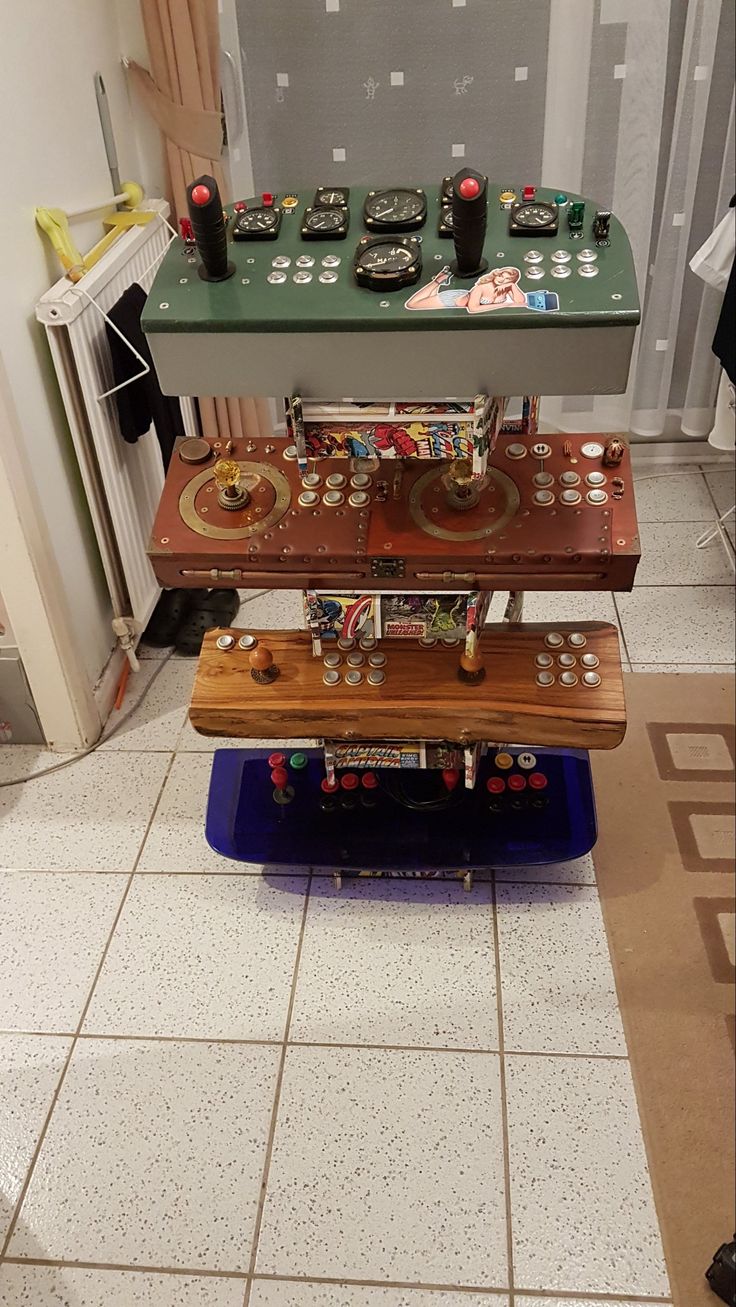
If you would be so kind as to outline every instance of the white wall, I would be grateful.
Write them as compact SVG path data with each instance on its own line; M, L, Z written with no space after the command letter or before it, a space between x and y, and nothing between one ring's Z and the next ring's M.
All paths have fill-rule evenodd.
M92 80L95 70L103 74L109 98L122 179L141 180L149 193L162 193L163 175L157 135L130 106L120 54L128 53L146 62L137 0L22 0L18 3L2 0L0 7L0 46L3 72L0 81L0 162L6 186L0 213L1 282L0 348L22 434L26 467L34 481L57 554L63 589L79 639L79 656L92 684L98 679L113 646L107 591L42 327L36 323L33 310L36 300L61 273L55 257L33 221L34 206L79 208L111 193ZM103 234L99 219L73 225L75 240L83 250ZM136 136L136 123L141 127L141 149Z

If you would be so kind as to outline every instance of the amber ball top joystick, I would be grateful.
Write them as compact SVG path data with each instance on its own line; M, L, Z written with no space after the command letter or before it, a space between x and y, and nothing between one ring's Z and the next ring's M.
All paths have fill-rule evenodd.
M218 502L221 507L227 510L236 510L247 505L250 498L248 491L240 485L241 471L239 463L233 459L219 459L213 469L215 481L218 487Z

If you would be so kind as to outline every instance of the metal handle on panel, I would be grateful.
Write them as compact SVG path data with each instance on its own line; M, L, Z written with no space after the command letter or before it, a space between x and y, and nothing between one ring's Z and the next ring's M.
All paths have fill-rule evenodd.
M229 50L220 49L221 78L226 121L228 130L228 139L230 143L240 138L244 129L244 116L240 93L240 88L237 68L233 55Z

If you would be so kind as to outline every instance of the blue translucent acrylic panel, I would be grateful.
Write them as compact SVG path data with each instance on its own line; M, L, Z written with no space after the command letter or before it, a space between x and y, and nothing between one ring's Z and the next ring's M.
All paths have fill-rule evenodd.
M294 799L285 806L275 802L267 749L219 750L215 752L207 810L206 834L209 845L229 858L271 866L312 866L347 870L448 871L497 865L534 865L565 861L582 856L594 846L597 830L591 772L587 751L534 749L538 771L547 777L546 789L490 795L485 787L488 776L527 775L516 765L506 773L495 769L492 752L481 761L475 790L466 790L461 783L448 795L439 771L377 770L378 789L368 793L362 788L333 796L327 812L320 784L326 774L321 750L306 750L307 767L288 771ZM522 751L509 749L514 759Z

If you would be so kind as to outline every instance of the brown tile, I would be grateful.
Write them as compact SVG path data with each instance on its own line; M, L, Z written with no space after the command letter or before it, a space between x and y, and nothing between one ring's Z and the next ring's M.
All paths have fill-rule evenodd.
M663 780L720 782L733 780L736 757L736 730L733 725L685 722L648 722L647 731L659 774Z
M717 983L733 985L736 980L736 967L733 954L733 940L736 923L736 901L731 898L709 898L695 897L693 901L712 975Z
M679 849L683 867L690 872L712 872L733 874L734 862L734 821L736 817L736 807L735 803L699 802L690 800L668 802L670 818Z

